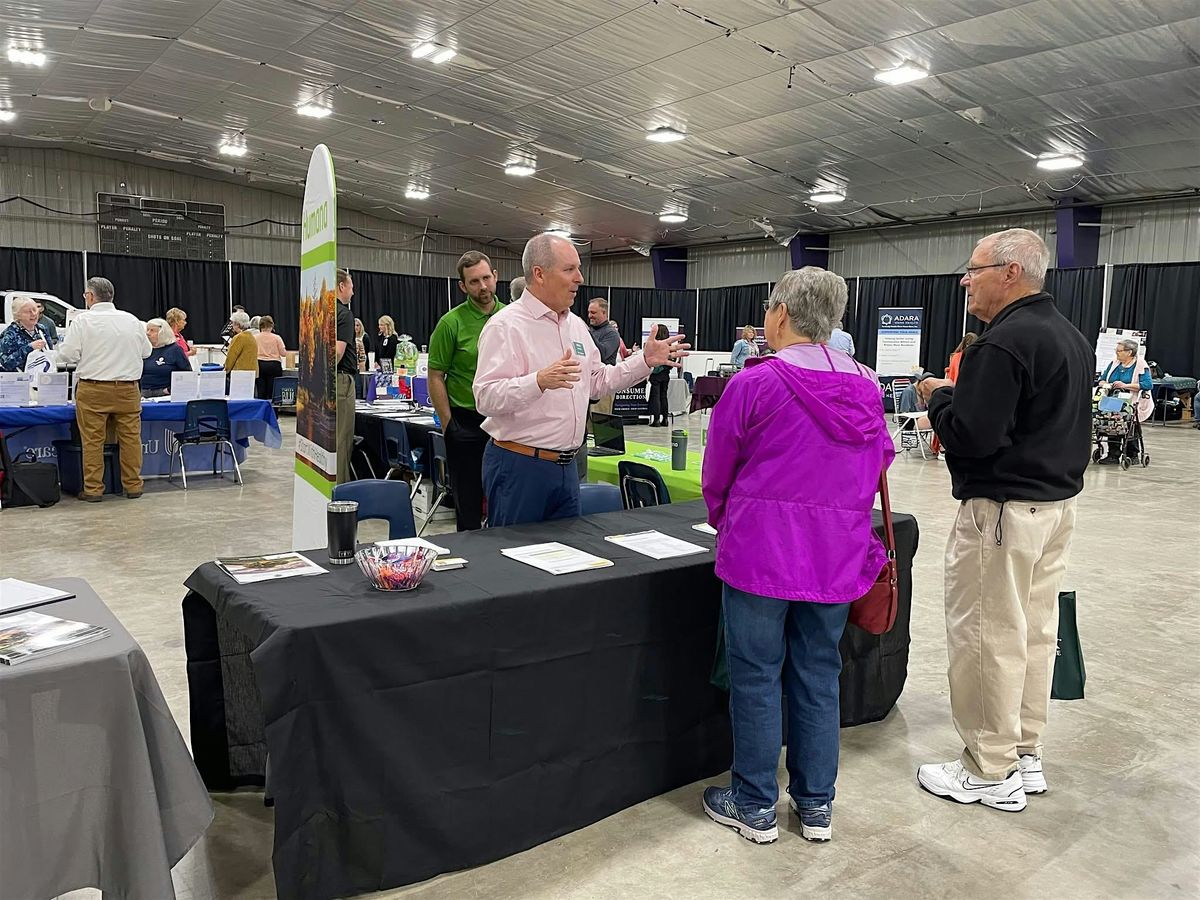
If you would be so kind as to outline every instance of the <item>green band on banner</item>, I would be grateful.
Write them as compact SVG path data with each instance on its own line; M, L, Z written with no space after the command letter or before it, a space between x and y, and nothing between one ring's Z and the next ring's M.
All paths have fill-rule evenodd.
M320 473L316 471L308 464L297 457L295 464L295 474L308 483L325 497L332 497L333 483Z
M314 248L301 256L300 268L303 270L328 262L335 262L336 256L336 244L333 240Z

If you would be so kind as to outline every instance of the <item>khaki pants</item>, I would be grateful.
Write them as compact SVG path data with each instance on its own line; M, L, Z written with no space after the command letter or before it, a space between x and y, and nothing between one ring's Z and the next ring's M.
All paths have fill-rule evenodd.
M354 445L355 423L355 389L354 376L339 371L335 377L336 395L336 475L338 484L350 482L350 461Z
M138 381L106 382L80 380L75 388L76 418L81 440L85 494L97 496L104 494L104 448L110 417L115 421L115 433L120 452L122 485L126 492L142 492L144 485L142 477L141 400Z
M1058 592L1067 565L1076 512L1074 499L1054 502L1010 501L1004 504L979 497L962 502L946 549L945 600L951 702L954 724L965 746L961 759L965 768L981 780L1002 780L1017 766L1019 754L1041 755L1043 733L1047 723L1052 678L1057 646Z

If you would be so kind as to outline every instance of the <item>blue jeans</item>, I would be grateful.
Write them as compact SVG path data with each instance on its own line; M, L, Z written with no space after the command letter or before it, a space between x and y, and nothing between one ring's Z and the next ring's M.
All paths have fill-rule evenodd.
M536 459L503 449L489 441L484 453L483 468L483 488L487 499L488 527L494 527L539 522L580 516L578 469L575 460L564 466L550 460Z
M789 777L788 792L800 808L814 808L834 800L840 741L840 697L839 678L842 664L839 643L848 618L849 605L782 600L749 594L725 584L723 602L730 683L730 709L734 747L732 774L733 800L741 810L759 810L774 806L778 799L777 768L782 739L781 693L787 697L788 735L786 762Z

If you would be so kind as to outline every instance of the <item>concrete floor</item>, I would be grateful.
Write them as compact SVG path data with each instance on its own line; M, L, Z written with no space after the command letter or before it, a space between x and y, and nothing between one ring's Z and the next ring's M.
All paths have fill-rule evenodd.
M656 798L568 836L482 868L453 874L374 897L437 899L705 898L822 896L864 898L1147 898L1200 896L1200 786L1193 771L1200 760L1197 553L1200 530L1200 432L1178 426L1146 432L1153 463L1146 471L1092 466L1083 495L1067 588L1079 591L1080 627L1088 671L1087 701L1054 704L1045 767L1052 788L1017 816L943 801L917 790L913 777L917 764L954 758L960 747L949 716L942 594L942 550L955 510L944 463L901 457L891 472L893 503L919 519L923 543L915 561L911 658L908 682L897 708L884 722L844 731L832 844L804 843L789 812L781 812L781 838L776 844L756 847L708 821L701 812L699 783ZM181 617L182 580L201 562L221 556L289 548L293 456L254 445L244 468L245 487L197 477L190 491L152 481L140 502L111 498L96 506L68 499L50 510L8 510L0 514L0 574L33 580L56 573L87 578L145 649L185 738L188 728ZM187 900L272 897L272 818L257 794L216 795L216 821L174 873L178 896ZM631 439L667 444L668 430L637 428ZM290 447L294 420L284 419L285 447ZM694 442L702 427L698 414L689 421ZM98 897L95 891L81 891L72 900Z

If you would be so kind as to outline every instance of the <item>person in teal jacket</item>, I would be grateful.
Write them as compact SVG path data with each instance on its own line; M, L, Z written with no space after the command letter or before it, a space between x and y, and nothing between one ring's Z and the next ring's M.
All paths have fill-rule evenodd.
M1104 371L1101 381L1108 383L1113 391L1151 391L1153 386L1152 377L1146 364L1138 358L1139 344L1133 340L1124 340L1119 343L1116 349L1116 358Z

